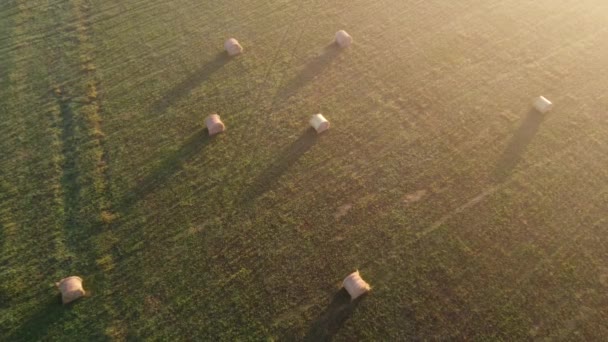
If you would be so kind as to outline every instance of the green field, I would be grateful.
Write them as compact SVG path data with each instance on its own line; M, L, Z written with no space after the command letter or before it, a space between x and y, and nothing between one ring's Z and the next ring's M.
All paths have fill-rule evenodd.
M249 0L2 0L0 12L0 341L72 340L199 340L212 341L259 340L484 340L600 340L608 335L608 2L604 0L481 1L414 0ZM89 295L70 306L62 306L54 282L69 275L81 275ZM342 279L357 268L374 290L352 304L341 287ZM228 127L226 133L210 138L202 124L205 115L218 112ZM318 136L308 129L309 117L321 112L333 123L330 131ZM544 117L531 109L532 100L540 94L555 102L555 109ZM223 41L235 36L245 48L244 55L230 59L223 53ZM330 45L338 29L348 30L356 42L344 51Z

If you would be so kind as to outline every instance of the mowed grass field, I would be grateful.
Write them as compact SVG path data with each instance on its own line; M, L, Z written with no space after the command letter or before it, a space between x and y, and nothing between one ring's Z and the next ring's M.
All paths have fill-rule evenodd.
M608 4L605 0L469 1L368 1L32 0L3 0L0 4L0 339L8 341L61 340L319 340L502 339L600 340L608 334ZM62 306L54 282L69 275L81 275L88 296L68 307ZM341 287L342 278L358 268L374 290L360 301L351 303ZM202 124L205 115L220 113L228 132L210 139ZM321 111L332 122L332 129L318 137L308 129L308 118ZM243 55L229 60L223 53L223 40L234 35L246 49ZM356 39L353 47L341 51L329 45L338 29L345 29ZM555 102L555 110L543 117L531 110L531 100L541 94Z

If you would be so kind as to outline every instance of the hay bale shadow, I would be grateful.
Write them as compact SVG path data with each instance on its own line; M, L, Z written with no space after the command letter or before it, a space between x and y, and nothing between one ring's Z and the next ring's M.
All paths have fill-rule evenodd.
M498 182L505 181L512 173L521 160L525 151L536 135L546 116L531 108L527 115L515 132L509 143L499 159L495 168L493 175L494 180Z
M170 90L160 99L151 105L151 112L159 114L165 112L170 107L189 94L193 90L199 86L213 74L225 65L232 59L225 51L221 53L218 53L214 59L208 62L187 78L175 86Z
M304 341L316 342L321 341L331 341L335 335L345 323L350 318L364 296L359 297L355 300L351 300L350 294L343 288L335 294L332 301L322 314L315 320L304 339Z
M324 48L322 53L307 64L301 72L295 77L289 81L287 83L277 94L273 102L285 100L296 94L298 90L305 86L316 78L320 74L328 68L340 54L342 50L337 44L331 43Z
M262 195L273 187L279 177L292 167L294 163L317 143L318 139L318 135L314 129L309 128L295 141L283 150L275 160L254 180L252 184L243 196L244 203L251 203L253 200Z
M6 341L44 341L50 327L63 320L71 309L78 301L65 305L62 304L61 299L61 295L56 296L52 297L43 304L41 304L41 309L35 312L22 322L20 326L15 330L7 337Z
M121 212L125 213L138 201L164 184L168 178L183 168L184 163L190 160L199 153L211 142L214 137L210 137L206 128L201 128L185 140L179 149L167 155L157 168L152 172L139 181L137 186L130 190L125 198L121 201L121 205L117 206Z

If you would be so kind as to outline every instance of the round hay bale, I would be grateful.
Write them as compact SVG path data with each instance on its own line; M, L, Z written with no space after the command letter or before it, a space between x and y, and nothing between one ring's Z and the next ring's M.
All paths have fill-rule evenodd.
M224 45L225 49L229 56L235 56L240 54L243 52L243 48L235 38L228 38L230 39L226 40Z
M341 30L337 32L335 36L335 40L336 44L342 48L346 48L350 46L353 42L353 38L345 31Z
M534 105L535 109L544 114L545 113L549 112L553 107L553 103L541 95L540 97L536 98L533 104Z
M212 136L225 131L225 126L224 124L221 120L219 115L217 114L210 114L205 120L205 124L208 130L210 136Z
M317 114L313 115L310 121L310 125L318 132L316 133L321 133L325 131L330 128L330 124L328 120L321 114Z
M347 291L350 295L352 300L354 300L364 294L371 290L370 285L361 278L359 271L356 271L345 278L343 282L343 286Z
M85 295L85 292L82 285L82 279L77 276L72 276L65 278L56 283L56 285L60 291L62 295L62 300L63 304L67 304Z

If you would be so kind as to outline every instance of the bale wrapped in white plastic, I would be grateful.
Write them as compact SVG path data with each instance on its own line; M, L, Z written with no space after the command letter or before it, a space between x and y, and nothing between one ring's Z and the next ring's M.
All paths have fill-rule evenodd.
M536 110L537 110L542 113L546 113L553 109L553 103L541 95L540 97L536 98L533 104Z
M321 114L317 114L313 115L310 121L310 125L318 132L316 133L321 133L325 131L330 128L330 124L328 120Z
M224 45L225 49L229 56L235 56L240 54L243 52L243 48L235 38L228 38L230 39L226 40Z
M343 282L343 286L347 291L350 295L352 300L354 300L364 294L371 290L371 286L360 277L359 271L356 271L345 278Z
M205 124L208 130L210 136L220 133L225 131L225 126L223 122L221 120L219 115L217 114L210 114L205 120Z
M346 48L350 46L353 42L353 38L345 31L341 30L337 32L335 36L335 40L336 44L342 48Z
M65 278L56 283L56 285L60 291L62 295L62 300L63 304L67 304L85 295L85 292L82 285L82 279L77 276L72 276Z

